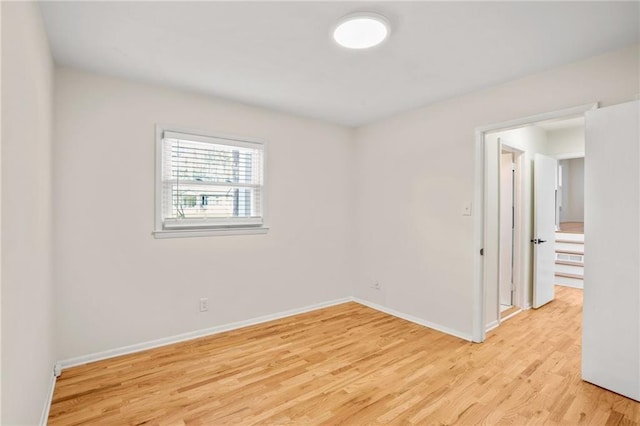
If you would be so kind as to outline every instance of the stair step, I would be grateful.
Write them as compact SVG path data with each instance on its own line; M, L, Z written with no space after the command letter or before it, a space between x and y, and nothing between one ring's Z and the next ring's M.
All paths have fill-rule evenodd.
M555 241L554 244L554 248L557 250L580 251L584 251L585 246L583 242L563 242Z
M557 275L559 273L564 274L568 274L582 276L584 275L584 265L578 262L564 261L556 262L554 270Z
M561 260L556 260L555 263L559 265L573 266L580 267L584 267L584 265L582 262L578 262Z
M583 280L583 276L578 275L574 274L564 273L556 272L555 275L557 277L571 278L574 279Z
M576 251L561 249L556 249L555 252L558 253L574 255L584 255L584 252L582 251Z
M584 243L584 241L573 240L561 239L556 239L555 242L558 243L577 244L583 245Z
M557 239L573 241L579 241L583 242L584 240L584 234L575 234L569 233L557 232L556 231L555 236Z
M556 276L555 279L555 284L557 285L569 287L582 289L584 287L584 283L583 279L576 279Z

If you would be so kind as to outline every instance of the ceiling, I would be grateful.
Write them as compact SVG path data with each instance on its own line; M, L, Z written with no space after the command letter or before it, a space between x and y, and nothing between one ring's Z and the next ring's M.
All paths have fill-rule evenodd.
M56 63L106 74L172 86L350 126L362 125L393 114L494 85L639 42L639 2L346 2L62 2L48 1L40 3L46 28ZM331 38L331 30L339 18L353 11L373 11L387 16L392 26L390 38L381 45L365 51L350 51L336 45Z

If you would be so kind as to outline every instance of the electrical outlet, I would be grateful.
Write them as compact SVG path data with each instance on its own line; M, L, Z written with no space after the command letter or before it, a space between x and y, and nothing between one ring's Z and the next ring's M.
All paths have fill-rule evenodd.
M472 214L472 205L473 204L469 203L468 204L464 206L463 211L463 216L471 216Z
M373 282L371 287L376 290L380 290L381 289L381 285L379 281L375 281Z
M208 298L202 298L200 299L199 308L200 312L203 312L208 311L209 307L209 303Z

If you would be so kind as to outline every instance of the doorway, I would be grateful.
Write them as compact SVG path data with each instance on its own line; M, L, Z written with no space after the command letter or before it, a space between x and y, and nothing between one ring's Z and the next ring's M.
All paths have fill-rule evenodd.
M566 233L584 233L584 156L574 157L560 159L558 168L559 190L558 199L559 203L558 220L558 231Z
M572 151L571 144L549 146L546 139L537 137L554 127L561 128L571 119L584 121L584 112L596 108L596 104L591 104L485 127L477 130L477 144L476 156L478 164L477 177L481 177L481 185L476 185L476 201L483 207L476 221L476 240L480 253L477 265L477 301L474 319L474 341L483 341L486 332L505 319L501 313L507 311L508 302L518 310L531 308L537 291L534 284L544 280L547 291L538 293L544 296L541 305L552 299L555 285L555 236L556 226L559 222L557 199L557 160L566 155L584 154L584 138L582 148ZM552 160L544 167L552 173L550 180L552 185L550 207L550 220L544 220L551 225L550 236L540 238L534 234L534 158L537 154ZM522 151L522 182L512 184L510 197L505 163L509 162L509 151L502 146L516 147ZM512 292L510 300L505 277L511 275ZM551 255L537 256L540 246L551 251ZM520 190L521 196L521 209L519 213L515 199ZM546 260L544 269L535 263L537 258ZM511 202L513 211L508 215L508 207ZM518 217L522 226L517 229ZM508 246L512 247L510 259ZM509 225L512 229L509 238Z
M556 284L580 289L584 288L584 271L585 249L584 228L585 224L584 213L584 182L585 156L574 157L562 156L566 158L559 160L558 171L558 229L556 233L556 268L555 272Z
M522 168L523 151L517 148L502 138L498 138L500 153L500 172L499 201L500 207L499 216L500 220L499 231L500 235L499 250L499 261L498 304L499 312L497 316L497 324L510 318L521 310L523 304L519 302L518 291L521 287L519 284L521 280L520 274L521 264L520 235L521 223L520 219L522 196L519 185L522 180L521 172Z
M500 177L500 264L499 287L499 299L501 318L514 307L514 278L515 226L515 174L514 157L512 152L507 151L503 148L501 152Z

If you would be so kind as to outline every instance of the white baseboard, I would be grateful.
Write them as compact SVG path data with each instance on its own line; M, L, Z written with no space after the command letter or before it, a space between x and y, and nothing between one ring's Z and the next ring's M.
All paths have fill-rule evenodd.
M258 317L251 319L194 331L159 339L121 347L63 360L57 363L58 369L62 370L72 367L155 348L237 329L312 311L344 303L353 301L385 313L468 341L472 341L471 335L400 312L356 297L347 297L329 301Z
M56 381L57 377L52 373L49 386L47 396L44 405L40 420L39 425L46 426L47 424L53 397L55 386Z
M566 281L558 282L557 281L555 285L567 287L580 289L584 289L583 281L582 280L572 279L567 279Z
M506 320L511 318L517 315L524 311L521 309L519 309L511 313L505 317L500 319L500 322L506 321Z
M497 320L493 321L486 326L486 328L485 332L488 332L498 327L499 326L499 322L500 321Z
M117 348L59 361L59 365L62 370L72 367L115 357L125 355L172 344L229 331L291 316L331 306L353 301L352 297L348 297L326 302L319 303L300 308L293 309L250 319L180 334L168 337Z
M473 340L471 335L437 324L429 322L415 316L397 311L393 309L382 306L375 303L354 297L351 299L356 302L374 309L388 314L435 330L447 334L454 336L467 341L471 341Z

